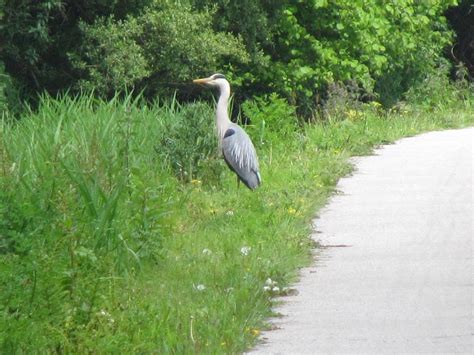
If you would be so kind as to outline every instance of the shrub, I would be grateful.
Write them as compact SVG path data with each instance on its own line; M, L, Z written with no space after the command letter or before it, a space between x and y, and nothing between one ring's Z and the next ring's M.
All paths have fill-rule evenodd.
M137 17L129 17L122 21L115 21L110 18L105 21L99 21L92 25L83 24L84 42L81 53L74 61L76 68L85 71L88 77L81 82L84 87L97 89L99 94L109 94L115 90L120 90L126 87L146 87L148 93L155 95L171 94L176 88L176 83L189 83L193 77L221 69L227 64L230 57L237 62L246 62L247 55L240 40L232 35L221 32L214 32L211 27L211 12L195 12L187 5L170 2L156 2ZM182 93L190 91L183 87Z
M31 102L37 102L37 95L45 90L54 94L68 90L80 79L83 72L76 69L71 65L71 55L78 55L82 46L83 36L79 27L80 23L94 23L104 17L112 16L118 20L139 13L151 0L114 1L92 0L78 2L70 0L45 0L41 1L31 0L20 1L0 0L0 36L2 40L0 60L5 63L6 71L21 90L21 99L27 99Z
M412 85L422 80L427 71L432 71L443 59L443 50L452 38L442 13L445 9L457 2L439 0L427 2L403 1L388 2L376 0L357 2L348 0L326 1L304 1L289 0L277 2L253 2L254 10L243 18L231 13L237 5L228 6L227 1L217 1L218 10L215 17L216 28L222 29L226 27L236 33L244 33L246 41L255 54L262 52L266 61L261 61L262 55L254 55L250 64L241 68L240 75L245 78L245 91L258 95L270 90L280 94L299 107L299 112L309 115L316 104L320 103L318 97L326 92L330 84L337 82L354 82L367 92L376 94L388 107ZM194 0L201 6L206 0Z
M145 58L143 49L133 39L142 35L143 31L134 20L115 22L110 18L106 20L100 20L93 25L87 25L83 23L81 27L85 34L85 40L82 49L83 54L81 58L72 55L70 56L77 69L86 72L86 78L79 81L79 86L87 91L95 90L98 94L105 95L113 94L117 90L119 91L128 88L133 88L136 83L150 74L149 66Z
M0 17L3 13L1 35L5 40L0 59L5 63L6 71L24 94L35 100L37 93L46 90L54 93L72 88L93 88L102 96L112 95L125 87L144 90L146 97L172 95L176 90L181 99L194 99L197 95L189 81L195 77L222 70L230 78L238 101L275 92L298 108L298 113L309 116L333 83L355 83L363 91L375 97L388 107L394 104L405 92L444 62L443 52L453 38L443 15L448 7L457 4L457 0L409 1L394 0L390 2L375 0L360 2L347 0L285 1L172 0L90 1L82 7L71 1L50 0L41 2L29 0L17 5L15 1L0 2ZM469 33L469 14L458 18L459 13L467 13L468 1L464 1L457 12L451 12L463 41L452 52L470 68L465 33Z
M9 83L9 75L5 74L3 62L0 61L0 118L4 113L8 112L8 104L6 94L6 90L7 86Z
M318 118L331 121L333 120L354 119L358 117L358 110L360 110L362 106L363 91L357 84L349 85L345 85L341 83L334 83L329 85L322 105L317 113Z
M20 96L20 91L18 87L18 83L6 72L4 67L3 62L0 61L0 118L5 117L13 117L22 111L23 104Z
M204 175L208 177L212 176L205 171L210 169L214 176L220 176L221 165L217 147L217 140L215 132L214 112L208 104L202 103L194 103L183 106L171 105L172 109L164 116L162 134L160 145L156 147L157 151L171 166L176 176L182 180L188 182L194 179L201 179Z
M413 86L406 92L405 97L409 104L416 106L425 111L430 111L449 108L457 108L461 103L467 105L472 104L474 100L474 85L467 80L467 75L463 74L464 68L460 68L458 72L458 79L454 82L450 82L448 74L449 68L446 66L436 72L427 74L423 81Z
M242 106L243 112L254 128L249 131L252 133L254 142L261 144L274 142L275 140L288 139L288 143L291 144L291 139L298 126L295 106L290 105L284 98L279 97L275 92L269 95L255 98L255 99L246 101Z

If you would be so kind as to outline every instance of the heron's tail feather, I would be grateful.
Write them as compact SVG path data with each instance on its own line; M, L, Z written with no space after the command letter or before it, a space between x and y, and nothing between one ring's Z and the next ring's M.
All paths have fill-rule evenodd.
M244 177L239 175L239 177L244 184L250 189L252 190L258 187L261 183L261 179L259 171L251 170L251 172Z

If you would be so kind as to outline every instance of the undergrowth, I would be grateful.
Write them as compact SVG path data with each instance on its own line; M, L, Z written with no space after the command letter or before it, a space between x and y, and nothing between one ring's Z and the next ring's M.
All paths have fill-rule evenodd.
M272 296L287 292L286 288L295 278L297 269L309 262L313 245L309 237L311 218L332 192L338 179L351 171L347 157L369 153L374 146L428 130L473 125L472 101L466 98L433 104L433 98L419 106L409 101L387 112L376 103L337 107L334 112L321 112L321 118L310 124L303 124L294 117L294 109L276 96L248 103L243 109L254 125L246 127L255 142L260 158L263 186L255 192L237 188L233 174L227 171L217 152L217 143L214 137L213 108L204 102L181 106L173 101L148 105L132 97L100 102L91 96L54 98L44 97L37 112L31 112L18 122L3 120L0 126L0 352L76 352L236 353L243 350L256 341L267 317L271 315ZM276 128L282 121L281 115L292 116L288 124Z

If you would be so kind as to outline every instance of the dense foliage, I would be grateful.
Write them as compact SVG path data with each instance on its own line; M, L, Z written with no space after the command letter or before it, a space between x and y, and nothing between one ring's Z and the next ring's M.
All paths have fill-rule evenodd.
M154 94L171 94L165 90L175 83L189 82L205 68L210 71L215 71L230 61L237 63L246 61L246 53L242 44L237 38L222 32L214 32L211 26L211 13L206 11L196 12L189 6L167 3L161 4L157 3L150 7L141 15L117 22L111 19L88 26L81 26L85 37L85 47L82 51L84 60L75 62L75 67L85 70L85 78L81 86L92 87L100 93L109 93L129 87L146 87Z
M235 87L237 100L276 92L298 107L299 112L307 112L325 100L328 87L336 82L359 86L365 93L365 99L377 97L385 104L391 105L409 88L439 66L444 60L444 50L450 44L452 37L443 14L456 0L411 1L349 0L303 2L295 0L276 1L270 0L251 1L205 0L174 1L168 0L103 1L99 0L67 1L49 0L40 2L28 0L20 3L4 0L0 5L2 49L0 59L5 65L5 77L0 66L0 90L8 78L16 89L10 91L10 102L15 102L15 97L35 98L37 93L46 90L51 93L92 87L100 95L113 96L115 90L130 89L145 90L146 96L167 95L176 90L180 98L194 98L197 94L188 83L194 77L221 70L230 77ZM451 24L462 33L470 30L463 16L451 17ZM460 43L454 50L458 61L470 60ZM468 0L457 13L469 12Z
M80 78L73 68L69 57L69 53L77 53L83 41L83 35L80 28L80 23L93 23L104 17L113 17L118 20L129 14L135 14L146 4L146 0L123 1L119 0L112 1L94 0L72 1L51 0L37 1L29 0L20 2L12 0L2 0L0 11L4 15L0 29L2 44L1 59L5 64L10 75L15 78L16 83L26 96L45 90L54 93L68 88Z
M423 79L424 75L438 66L442 60L442 50L451 40L442 12L455 2L440 1L424 2L402 1L354 1L340 0L307 2L295 1L279 2L279 6L273 7L272 16L266 16L268 24L263 32L267 37L266 43L257 37L259 27L255 24L255 37L246 43L261 43L260 48L268 60L259 66L252 62L252 68L246 76L247 83L265 83L270 90L279 92L300 106L312 108L320 99L320 95L325 93L328 85L334 82L354 82L361 87L369 94L379 96L383 102L392 104L414 83ZM260 11L256 11L257 17L269 10L262 4ZM222 11L226 14L225 0L222 5ZM247 22L247 18L241 18L240 23ZM260 23L257 18L252 23Z

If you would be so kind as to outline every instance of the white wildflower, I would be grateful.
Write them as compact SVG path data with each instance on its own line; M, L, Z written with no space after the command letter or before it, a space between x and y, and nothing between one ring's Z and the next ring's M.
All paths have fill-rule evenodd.
M202 250L202 253L206 255L211 255L212 253L213 252L209 249L206 248Z
M231 210L230 210L226 212L226 215L229 216L233 216L234 214L235 213Z
M206 289L205 285L201 284L199 284L195 286L195 289L198 291L204 291Z
M267 280L265 282L266 285L271 286L275 285L277 282L273 281L271 278L267 278Z
M271 289L271 287L269 286L264 286L263 289L265 291L270 291Z
M103 310L101 310L100 313L100 315L105 316L109 316L109 313L107 311Z
M246 256L250 253L251 249L251 247L245 246L243 246L240 250L241 254L245 256Z
M111 326L115 321L112 317L110 313L105 310L100 310L97 314L102 317L103 317L108 321Z
M273 292L279 292L280 290L281 289L277 286L274 286L272 289Z

